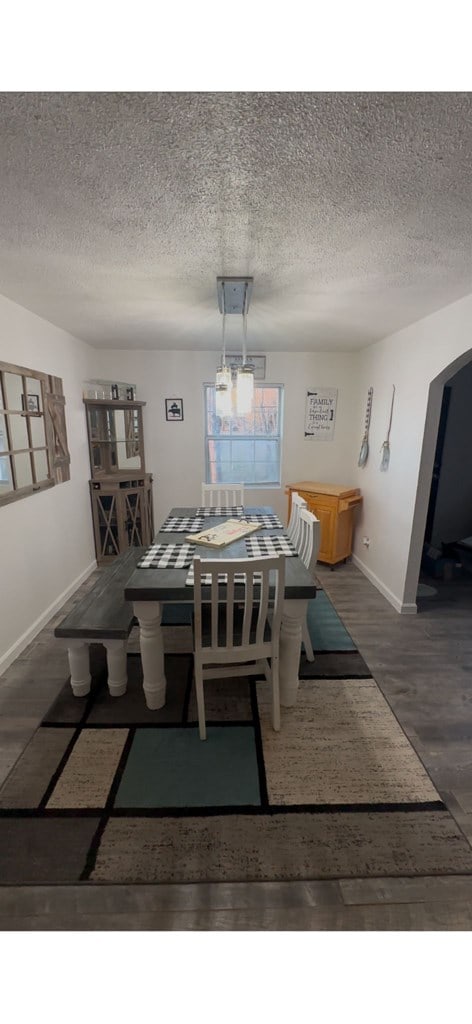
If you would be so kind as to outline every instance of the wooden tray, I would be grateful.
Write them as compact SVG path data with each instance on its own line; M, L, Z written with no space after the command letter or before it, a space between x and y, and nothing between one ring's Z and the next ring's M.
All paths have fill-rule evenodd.
M209 528L198 533L188 535L185 539L194 544L206 546L212 548L221 548L248 535L261 528L259 523L249 523L243 520L229 519L217 526Z

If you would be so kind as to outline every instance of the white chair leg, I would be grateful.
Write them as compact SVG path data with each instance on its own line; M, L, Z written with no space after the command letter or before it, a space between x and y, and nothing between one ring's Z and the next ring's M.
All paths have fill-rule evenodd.
M280 719L280 693L279 670L279 659L272 657L271 662L272 688L272 724L274 731L280 731L281 724Z
M313 650L310 636L308 626L306 618L302 626L302 641L304 645L305 649L306 660L310 662L314 661L314 654Z
M195 665L195 685L197 705L200 740L206 740L205 704L204 699L203 677L201 666Z
M127 688L127 672L126 641L122 640L105 640L103 641L107 654L108 680L108 686L109 692L112 697L118 697L124 695Z
M71 681L71 686L74 696L79 697L87 695L90 691L91 682L89 652L89 644L84 641L67 640L67 644Z

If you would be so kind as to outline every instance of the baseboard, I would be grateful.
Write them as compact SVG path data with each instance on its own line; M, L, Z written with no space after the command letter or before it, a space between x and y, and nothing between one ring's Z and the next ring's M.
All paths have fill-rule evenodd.
M93 561L58 597L37 619L32 625L6 652L0 659L0 676L5 672L12 663L32 641L36 636L52 617L85 580L97 567L96 561Z
M417 607L416 603L406 603L401 601L356 555L352 555L352 561L356 566L382 594L396 610L401 614L417 614Z

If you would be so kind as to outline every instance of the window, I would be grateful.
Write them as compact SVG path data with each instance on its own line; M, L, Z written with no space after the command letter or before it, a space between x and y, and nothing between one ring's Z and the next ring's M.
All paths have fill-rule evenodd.
M283 387L279 385L254 386L254 407L252 413L244 416L233 415L226 417L217 416L215 409L215 389L213 385L205 385L206 463L206 483L221 483L242 482L249 485L280 485L280 477Z
M65 419L63 430L61 420L61 402L63 411L62 385L59 380L42 373L8 364L0 364L0 505L16 500L68 478L63 466L70 461L67 451L63 451L58 439L65 436Z

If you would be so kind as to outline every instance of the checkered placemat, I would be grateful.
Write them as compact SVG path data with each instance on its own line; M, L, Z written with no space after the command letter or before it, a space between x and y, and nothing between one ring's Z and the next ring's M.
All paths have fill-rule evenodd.
M271 556L281 553L289 557L298 555L298 552L289 539L283 536L281 537L274 536L270 537L247 538L245 543L248 555L253 558Z
M156 543L149 548L138 564L137 568L186 568L192 563L195 552L195 545L187 544L170 544Z
M194 568L192 563L186 579L186 585L193 586L194 584ZM235 584L245 584L246 580L246 573L235 573ZM211 574L202 574L202 583L205 585L211 585ZM220 573L218 576L218 583L223 584L227 583L227 573ZM260 582L261 576L259 573L253 575L256 582Z
M196 509L196 515L205 517L214 516L227 516L232 517L242 515L244 510L242 506L226 507L228 506L219 506L217 507L200 507Z
M247 522L252 523L257 523L262 529L279 528L283 528L283 525L275 514L268 514L257 513L253 514L248 514L244 517Z
M204 527L203 518L187 517L169 517L159 529L159 532L176 532L195 533L200 531Z

